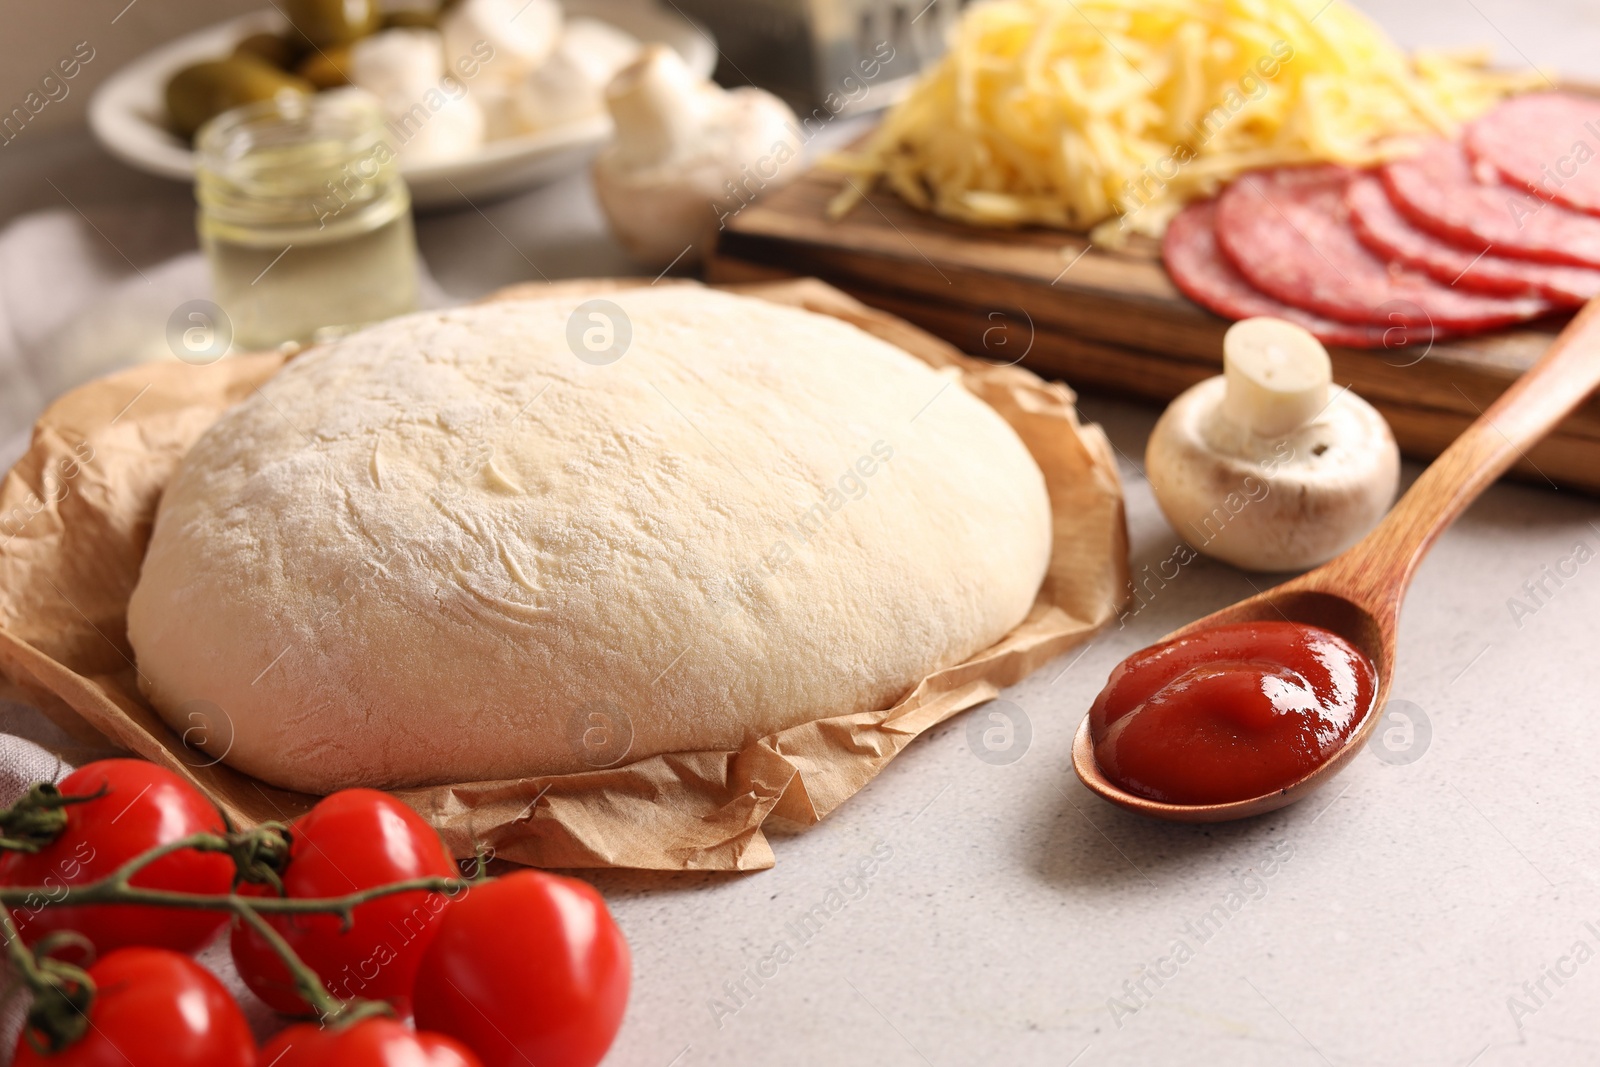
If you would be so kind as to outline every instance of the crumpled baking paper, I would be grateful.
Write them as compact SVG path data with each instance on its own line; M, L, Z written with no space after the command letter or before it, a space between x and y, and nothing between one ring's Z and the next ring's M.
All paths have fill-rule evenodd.
M955 375L1014 426L1046 475L1054 517L1054 549L1048 573L1029 617L1000 642L962 663L930 674L891 708L820 719L758 739L740 750L673 753L576 774L464 783L395 791L440 831L458 856L491 849L498 858L545 867L756 870L775 863L763 826L815 824L867 783L918 734L987 699L1091 635L1119 611L1127 590L1126 534L1120 483L1109 443L1098 427L1079 423L1071 390L1021 369L979 362L894 316L867 307L817 280L726 287L759 298L841 318ZM225 411L272 377L288 357L273 353L231 357L203 367L176 362L145 365L89 383L52 404L36 424L31 447L0 485L0 672L63 728L84 738L102 737L190 778L239 825L293 818L317 799L268 786L217 761L196 747L212 724L200 717L181 733L168 726L139 695L125 618L160 496L190 445ZM514 286L492 300L618 290L645 282L611 279Z

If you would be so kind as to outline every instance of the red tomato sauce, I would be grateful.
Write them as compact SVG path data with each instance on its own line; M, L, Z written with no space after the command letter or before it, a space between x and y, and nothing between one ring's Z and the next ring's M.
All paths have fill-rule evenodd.
M1371 710L1377 673L1369 659L1337 634L1311 625L1274 621L1220 626L1144 649L1116 666L1089 713L1096 762L1106 776L1131 793L1168 803L1205 804L1251 799L1289 786L1334 755Z

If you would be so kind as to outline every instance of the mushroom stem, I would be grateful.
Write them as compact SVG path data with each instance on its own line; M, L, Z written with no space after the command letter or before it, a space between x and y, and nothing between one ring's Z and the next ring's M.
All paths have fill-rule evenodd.
M607 88L607 103L617 127L616 162L624 168L646 167L669 159L679 147L692 139L704 121L703 95L695 76L672 48L658 44L645 47L639 58L620 71Z
M1196 384L1173 401L1154 428L1146 452L1146 472L1160 507L1176 531L1198 551L1248 570L1275 571L1302 569L1325 561L1355 542L1378 522L1394 497L1399 477L1399 452L1390 429L1376 410L1348 389L1331 391L1331 363L1320 343L1302 328L1281 320L1258 318L1237 322L1224 339L1224 373Z
M1256 436L1281 439L1315 419L1328 405L1332 365L1322 344L1304 328L1283 320L1263 317L1241 320L1228 329L1224 339L1224 373L1226 388L1223 403L1224 415Z

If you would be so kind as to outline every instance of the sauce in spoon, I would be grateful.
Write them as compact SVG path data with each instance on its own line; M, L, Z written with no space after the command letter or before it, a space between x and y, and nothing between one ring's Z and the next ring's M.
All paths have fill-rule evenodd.
M1396 657L1400 606L1419 562L1444 530L1496 479L1600 386L1600 300L1597 296L1571 321L1541 357L1426 469L1374 531L1335 560L1193 623L1173 638L1119 666L1073 740L1073 767L1090 791L1130 811L1180 822L1217 822L1257 815L1294 802L1324 784L1355 755L1377 720L1372 711L1388 694Z
M1140 650L1116 667L1088 714L1095 759L1104 774L1129 792L1171 804L1210 804L1252 799L1289 786L1337 753L1370 712L1378 683L1373 663L1345 639L1321 627L1284 621L1238 623L1210 628Z

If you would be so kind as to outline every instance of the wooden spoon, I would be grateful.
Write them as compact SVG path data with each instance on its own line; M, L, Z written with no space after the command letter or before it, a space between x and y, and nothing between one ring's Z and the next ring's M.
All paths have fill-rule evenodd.
M1419 562L1443 531L1497 478L1600 385L1600 300L1597 296L1570 322L1543 356L1429 466L1371 534L1335 559L1290 581L1182 627L1162 640L1168 640L1225 624L1283 619L1319 626L1340 635L1371 659L1379 679L1371 708L1337 753L1295 783L1266 795L1228 803L1184 805L1156 801L1126 791L1103 775L1095 760L1087 715L1075 737L1072 764L1084 784L1102 797L1130 811L1178 822L1219 822L1261 814L1294 803L1327 782L1359 752L1380 719L1393 676L1400 605Z

